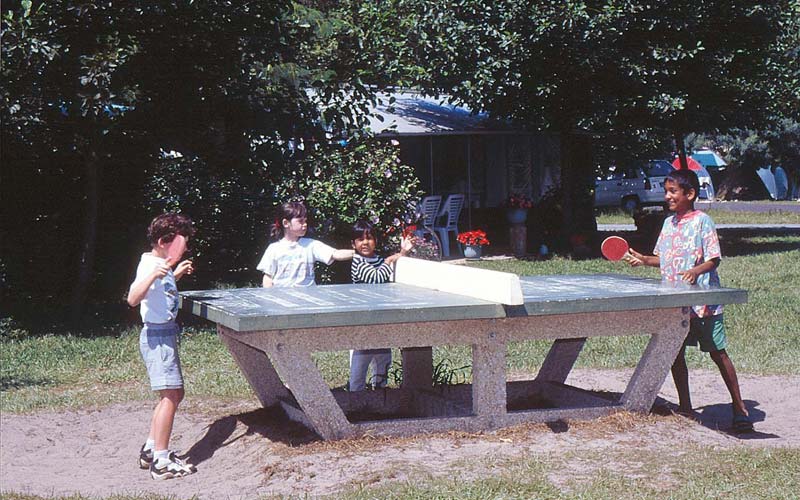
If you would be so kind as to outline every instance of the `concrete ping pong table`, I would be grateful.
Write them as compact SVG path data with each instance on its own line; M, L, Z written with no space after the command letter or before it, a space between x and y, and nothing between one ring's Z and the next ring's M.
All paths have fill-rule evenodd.
M220 335L263 406L279 405L291 419L302 423L327 440L366 435L405 435L453 430L473 432L523 423L595 418L620 410L649 412L688 331L690 305L744 303L748 297L744 290L666 284L657 280L617 275L564 275L515 277L518 282L521 296L500 302L441 291L456 280L446 278L441 288L429 283L417 286L397 282L380 285L332 285L303 288L237 289L181 292L181 308L214 322ZM564 383L588 337L646 335L650 338L622 396L598 395ZM353 392L329 388L311 357L311 352L401 347L403 373L401 387ZM432 346L469 345L472 351L472 384L433 386ZM506 352L508 342L550 338L554 341L535 379L524 381L506 381ZM469 274L467 279L481 287L483 274ZM456 273L495 273L475 268L463 268ZM461 267L435 262L435 266Z

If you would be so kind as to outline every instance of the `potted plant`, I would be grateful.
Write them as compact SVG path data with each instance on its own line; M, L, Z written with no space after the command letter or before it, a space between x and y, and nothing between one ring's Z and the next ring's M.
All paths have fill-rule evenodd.
M483 245L489 245L490 243L486 236L486 233L482 230L474 230L470 231L462 232L457 235L457 241L464 246L463 256L468 260L479 260L481 257Z
M532 199L525 195L516 193L512 193L506 201L504 205L507 207L506 216L509 223L515 225L524 224L527 219L527 212L533 205Z

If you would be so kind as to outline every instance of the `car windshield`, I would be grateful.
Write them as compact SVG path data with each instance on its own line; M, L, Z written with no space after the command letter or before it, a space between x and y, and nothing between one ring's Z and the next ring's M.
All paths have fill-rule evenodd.
M647 172L649 177L666 176L673 170L672 166L669 162L661 160L657 160L648 162Z

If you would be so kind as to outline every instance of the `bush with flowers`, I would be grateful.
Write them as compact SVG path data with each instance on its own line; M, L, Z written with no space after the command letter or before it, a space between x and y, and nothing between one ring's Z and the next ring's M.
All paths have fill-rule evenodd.
M509 208L518 209L529 209L533 206L533 202L528 196L521 194L516 193L512 193L506 201L504 205Z
M414 204L422 195L414 168L401 162L398 147L379 140L352 141L343 146L331 145L307 152L305 158L291 164L291 171L276 172L276 184L273 197L278 201L304 200L315 229L314 237L339 248L350 248L350 228L359 218L373 223L379 235L377 253L387 255L396 252L402 227L412 220ZM344 282L349 278L349 265L336 267L322 266L317 269L316 275L319 283Z
M485 232L481 230L475 230L459 233L457 236L457 241L462 244L467 245L477 245L481 246L490 244Z

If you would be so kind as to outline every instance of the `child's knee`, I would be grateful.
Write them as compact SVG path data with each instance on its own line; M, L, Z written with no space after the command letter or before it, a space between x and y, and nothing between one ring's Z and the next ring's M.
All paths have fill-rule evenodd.
M713 361L717 363L721 362L727 358L727 354L724 348L721 350L711 351L709 354Z
M185 393L184 388L179 388L177 389L168 389L161 391L161 397L169 400L176 406L183 400Z

